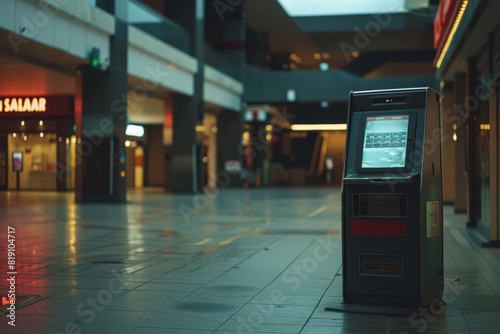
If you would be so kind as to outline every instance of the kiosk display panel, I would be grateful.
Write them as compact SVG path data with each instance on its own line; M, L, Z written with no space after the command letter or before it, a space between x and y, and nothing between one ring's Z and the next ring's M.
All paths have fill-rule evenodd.
M363 145L361 168L400 168L405 167L409 119L408 115L390 116L367 117Z
M407 170L411 169L413 162L413 155L416 115L410 111L405 112L386 113L374 112L365 112L360 121L361 129L359 134L358 147L356 154L356 170L366 173L381 172L389 170Z

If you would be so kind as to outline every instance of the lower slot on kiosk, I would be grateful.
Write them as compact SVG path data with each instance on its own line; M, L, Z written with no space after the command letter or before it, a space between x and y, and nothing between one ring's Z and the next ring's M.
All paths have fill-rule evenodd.
M402 256L398 255L390 255L368 254L360 254L360 275L392 276L401 277L402 275Z

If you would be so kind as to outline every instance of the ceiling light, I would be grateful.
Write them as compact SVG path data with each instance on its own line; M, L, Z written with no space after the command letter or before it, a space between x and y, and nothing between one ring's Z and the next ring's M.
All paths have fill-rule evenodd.
M293 131L327 131L342 130L346 130L347 128L347 124L295 124L290 126Z
M321 55L319 53L315 53L314 56L314 58L318 60L321 59Z
M144 129L144 127L139 125L135 125L129 124L126 129L126 135L129 136L139 137L143 137L145 132Z
M323 63L320 63L319 67L321 71L328 71L329 69L329 64L325 62L321 62Z

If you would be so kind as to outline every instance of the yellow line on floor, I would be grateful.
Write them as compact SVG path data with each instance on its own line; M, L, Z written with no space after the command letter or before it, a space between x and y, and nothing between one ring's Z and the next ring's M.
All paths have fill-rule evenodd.
M321 213L327 209L330 205L331 204L327 204L323 206L309 214L308 217L311 218Z
M264 234L268 231L265 229L253 229L249 230L229 238L215 244L207 247L201 250L200 253L209 253L214 251L224 246L226 246L230 244L243 237L251 235L262 234Z

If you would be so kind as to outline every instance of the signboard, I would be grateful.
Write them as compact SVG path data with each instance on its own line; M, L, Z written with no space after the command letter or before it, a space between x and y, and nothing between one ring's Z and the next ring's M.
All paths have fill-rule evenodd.
M451 29L452 22L456 15L458 5L461 3L461 0L441 0L436 16L434 24L434 48L438 51L441 47L448 34Z
M53 96L8 96L0 97L0 117L23 116L21 117L32 116L39 117L40 115L49 116L74 116L74 98L71 96L59 96L55 95Z
M44 113L46 110L46 104L47 102L45 98L41 97L40 98L34 97L36 98L8 98L0 99L0 112L3 112L7 113L12 112L19 112L23 113L28 112Z
M23 168L23 153L20 151L16 151L12 153L12 170L15 172L22 172Z

